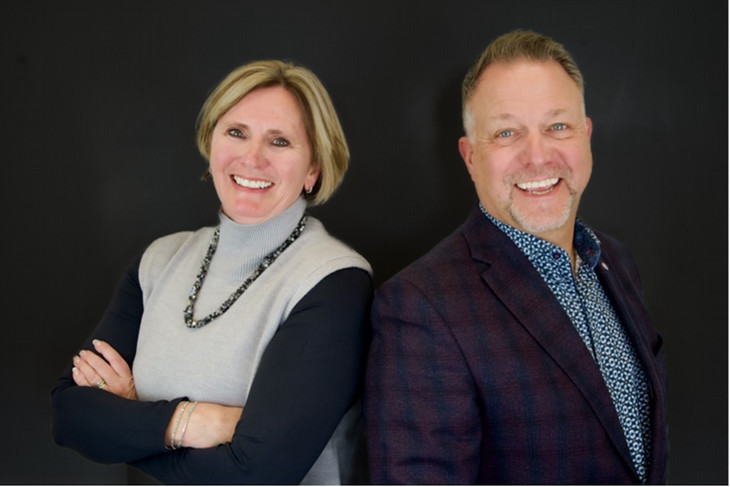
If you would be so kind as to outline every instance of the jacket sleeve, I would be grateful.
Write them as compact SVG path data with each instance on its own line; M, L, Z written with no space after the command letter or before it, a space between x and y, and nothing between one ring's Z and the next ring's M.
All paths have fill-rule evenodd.
M164 452L164 437L167 426L176 406L182 398L172 401L147 402L128 400L95 388L76 386L71 375L72 365L70 363L52 391L53 420L53 436L58 445L72 448L91 460L103 463L117 463L131 461ZM137 339L143 307L141 290L138 278L140 255L128 268L116 288L111 301L96 328L83 345L82 349L94 350L90 340L98 338L108 342L131 364L134 359Z
M460 348L445 321L434 304L437 299L449 299L443 296L432 297L424 295L415 281L397 277L383 285L376 295L372 313L373 337L368 357L364 398L365 427L371 481L375 484L475 484L478 477L481 431L478 403L472 377Z
M269 343L255 376L247 402L231 443L208 449L181 449L135 462L133 465L165 483L182 484L196 483L215 484L299 484L322 451L343 416L358 399L361 386L367 342L369 309L373 294L370 274L360 269L345 269L327 276L300 301Z

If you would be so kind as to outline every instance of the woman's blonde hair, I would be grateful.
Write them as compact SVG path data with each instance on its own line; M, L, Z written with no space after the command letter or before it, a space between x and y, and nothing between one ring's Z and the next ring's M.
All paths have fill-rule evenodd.
M293 94L301 107L307 134L312 153L312 164L320 169L319 177L311 192L302 194L313 205L321 204L328 200L341 183L349 163L349 151L342 128L329 95L320 81L311 71L304 67L276 60L266 60L253 62L239 67L226 76L212 92L202 107L197 121L197 146L202 156L208 161L210 157L210 150L213 131L218 121L224 114L249 93L259 88L281 86Z

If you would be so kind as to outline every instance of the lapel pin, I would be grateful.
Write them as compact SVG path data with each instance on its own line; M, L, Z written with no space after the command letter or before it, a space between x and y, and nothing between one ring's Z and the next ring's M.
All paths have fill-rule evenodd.
M608 265L604 262L602 260L601 264L602 268L607 271L609 269Z

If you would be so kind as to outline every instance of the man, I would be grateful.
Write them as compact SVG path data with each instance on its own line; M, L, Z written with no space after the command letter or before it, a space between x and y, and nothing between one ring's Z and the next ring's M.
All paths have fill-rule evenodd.
M476 188L479 204L459 229L384 285L377 295L372 314L374 334L368 361L365 402L366 428L372 481L377 484L471 484L660 483L665 481L667 448L665 375L660 340L642 302L638 272L626 248L610 237L591 230L576 218L579 201L592 173L591 122L585 115L582 74L562 45L533 32L516 31L500 37L489 46L468 73L463 83L463 114L466 136L459 139L459 149Z

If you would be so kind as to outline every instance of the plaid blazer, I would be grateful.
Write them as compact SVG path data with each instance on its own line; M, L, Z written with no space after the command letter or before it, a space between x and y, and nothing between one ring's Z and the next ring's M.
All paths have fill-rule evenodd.
M366 435L371 479L374 484L404 483L409 484L622 484L639 482L612 400L598 369L564 310L522 252L476 208L463 225L424 256L384 284L376 294L372 315L374 333L368 359L364 400ZM665 372L661 337L655 332L644 305L637 269L625 247L615 240L596 231L603 252L596 272L635 346L651 386L652 444L648 483L666 482L667 449Z

